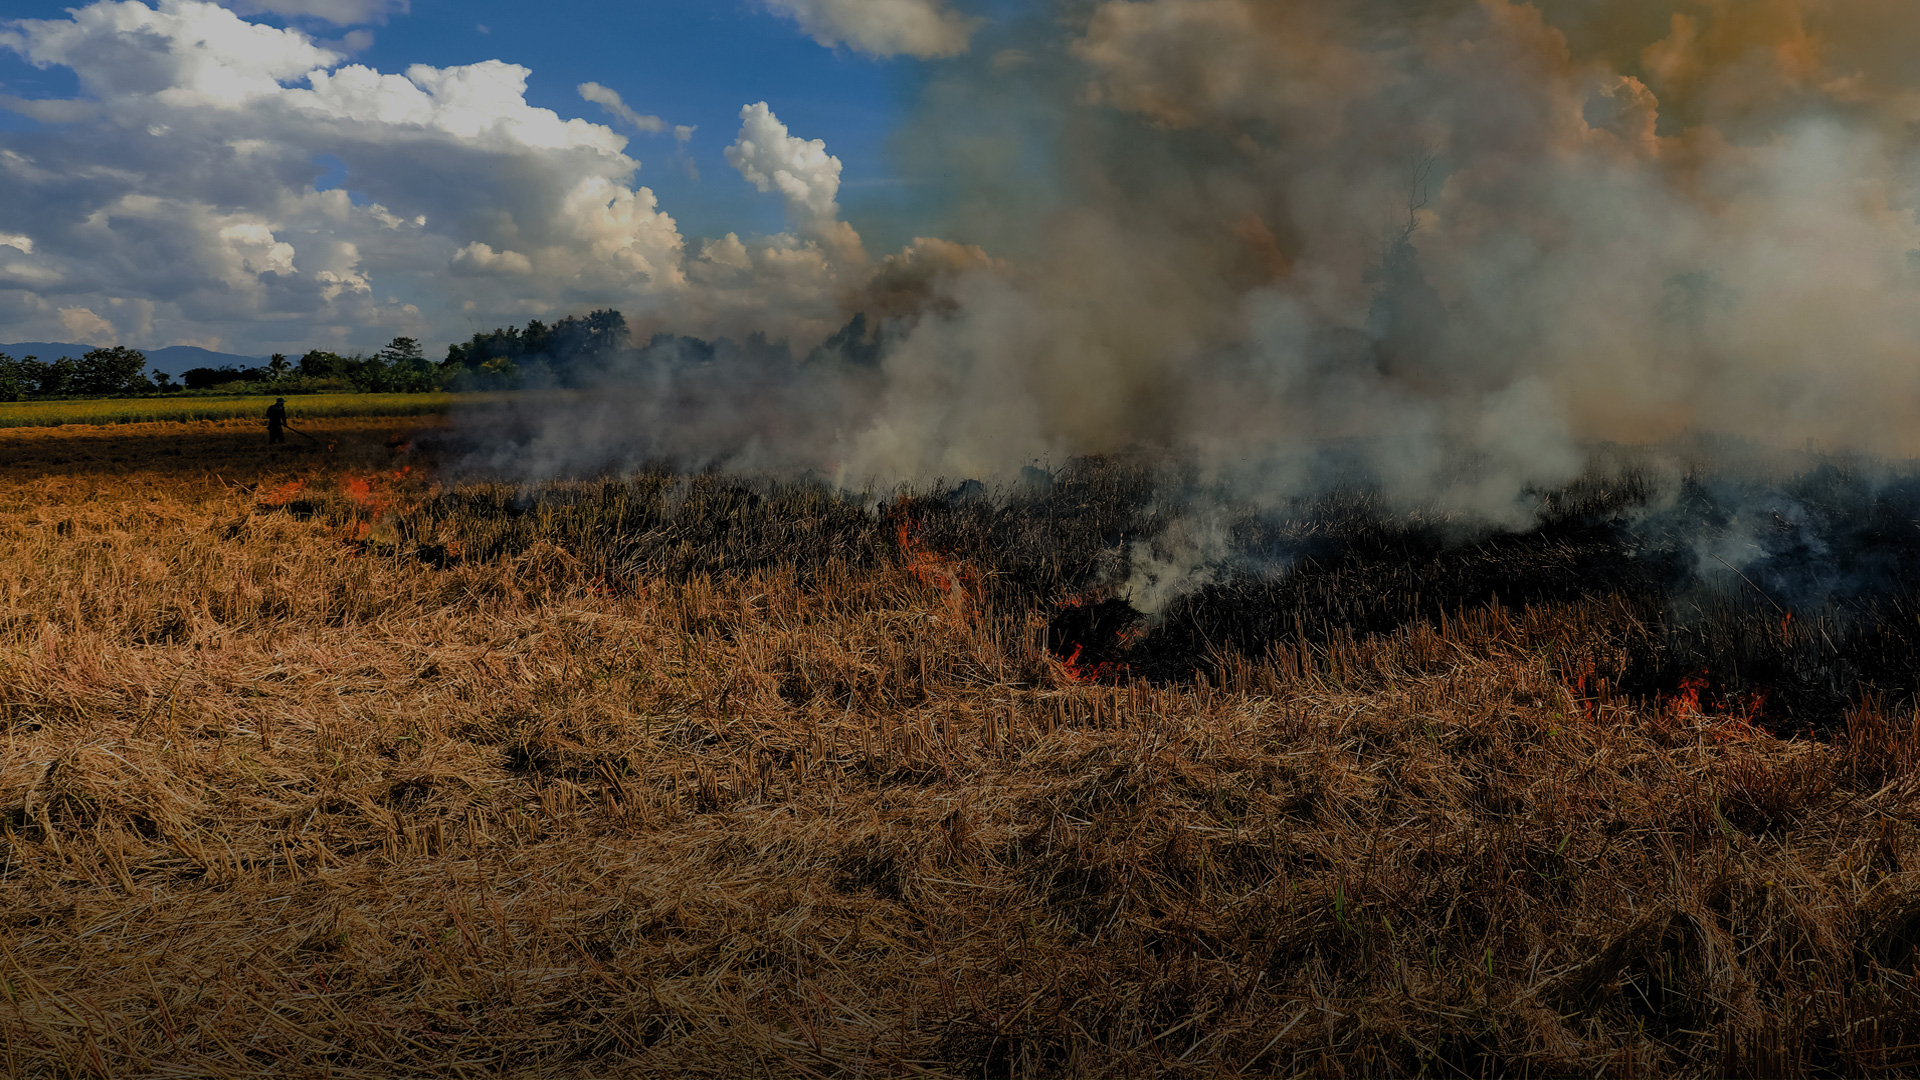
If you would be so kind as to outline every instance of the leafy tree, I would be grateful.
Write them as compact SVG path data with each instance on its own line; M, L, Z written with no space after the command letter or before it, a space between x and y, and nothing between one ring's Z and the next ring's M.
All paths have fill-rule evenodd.
M523 347L527 355L538 355L546 353L551 345L551 330L541 320L530 320L521 336Z
M172 377L170 373L155 368L152 373L151 378L157 389L163 393L170 392L177 389L172 382Z
M468 388L493 387L552 381L556 369L565 369L573 357L570 352L593 335L584 331L584 320L575 317L551 328L538 319L530 320L523 329L510 326L473 334L468 342L452 344L440 366L442 382ZM624 318L617 312L609 313L624 334Z
M362 377L369 384L363 388L379 392L420 392L437 389L439 384L439 371L427 360L418 340L404 336L395 338L376 355L374 366L366 371Z
M187 370L182 377L187 390L210 389L237 383L266 382L271 374L263 367L236 368L229 365L218 368L196 368Z
M147 366L146 357L141 351L121 346L89 350L75 365L67 392L83 396L104 396L140 392L153 388L143 373Z
M640 350L640 355L652 360L676 366L692 364L697 365L712 363L718 354L718 344L689 336L678 336L668 333L655 334L644 349Z
M65 397L77 394L80 381L78 362L68 356L52 362L39 364L36 370L37 381L34 391L35 396L46 397Z
M184 370L182 377L184 387L189 390L207 389L226 382L239 380L238 372L230 366L222 368L195 367Z
M441 365L443 369L471 371L482 368L495 359L517 360L530 352L520 331L513 326L488 332L475 332L467 343L455 343L449 346L447 356ZM539 325L536 320L530 327Z
M420 344L415 338L401 336L395 338L378 353L379 359L385 364L391 367L407 367L425 364L425 356Z
M571 315L550 326L535 318L522 328L508 327L474 333L468 341L451 344L439 367L441 383L469 387L553 383L580 385L634 348L631 332L621 311L603 308L584 315Z
M275 380L285 377L290 370L292 365L284 354L276 353L271 355L270 362L266 365Z
M618 352L631 347L631 336L622 312L611 309L595 310L586 316L568 316L552 328L546 353L564 380L574 382L591 369L602 366Z
M298 362L298 370L301 375L317 378L346 377L350 373L352 361L335 353L318 349L308 351Z
M37 376L31 369L38 366L37 359L33 357L17 360L9 355L0 352L0 401L20 401L32 392L38 381Z

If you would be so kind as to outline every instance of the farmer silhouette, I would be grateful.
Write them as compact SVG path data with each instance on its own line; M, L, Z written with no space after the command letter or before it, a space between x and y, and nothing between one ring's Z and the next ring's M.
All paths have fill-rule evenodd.
M266 414L268 429L268 436L270 444L285 443L284 427L287 415L285 400L283 396L267 409Z

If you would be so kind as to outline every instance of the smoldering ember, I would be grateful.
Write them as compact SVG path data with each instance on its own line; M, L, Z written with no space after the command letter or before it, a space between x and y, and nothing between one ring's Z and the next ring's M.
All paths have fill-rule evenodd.
M0 341L0 582L0 1056L9 1076L536 1077L1905 1076L1920 1068L1920 49L1920 18L1889 0L764 0L748 4L347 0L23 0L0 23Z

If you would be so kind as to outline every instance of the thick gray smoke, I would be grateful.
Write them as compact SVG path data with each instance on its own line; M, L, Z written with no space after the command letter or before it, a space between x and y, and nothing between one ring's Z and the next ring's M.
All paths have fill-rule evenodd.
M740 469L804 470L853 488L913 479L1011 476L1025 465L1145 446L1178 456L1238 499L1276 504L1338 477L1362 477L1394 505L1439 508L1514 527L1531 520L1530 491L1564 484L1588 466L1588 447L1714 432L1766 444L1911 457L1920 415L1920 73L1920 23L1896 0L1543 0L1534 4L1487 0L1062 0L1042 18L975 27L971 53L944 62L902 147L915 170L954 175L944 236L865 267L845 289L835 323L863 313L858 332L733 364L648 354L616 375L621 392L553 422L529 440L534 470L655 457ZM823 240L839 228L827 198L779 181Z

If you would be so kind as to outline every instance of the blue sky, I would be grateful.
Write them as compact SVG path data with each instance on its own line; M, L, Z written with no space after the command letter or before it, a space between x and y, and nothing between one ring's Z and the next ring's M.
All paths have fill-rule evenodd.
M901 164L897 132L910 128L929 81L985 33L995 0L660 0L626 5L557 0L537 5L436 0L93 0L83 5L27 0L8 5L0 36L0 340L70 340L149 347L184 343L241 352L371 348L398 331L437 342L503 323L615 305L649 326L708 333L760 329L804 343L843 321L839 299L890 254L940 227L942 184ZM346 195L347 207L314 196Z
M904 119L917 95L926 64L911 57L874 58L844 47L825 48L802 33L793 21L748 0L641 0L629 3L553 0L533 5L492 0L414 0L408 12L358 26L334 26L320 19L249 15L254 21L303 29L324 41L356 29L371 34L372 44L353 53L351 60L395 73L420 62L442 68L496 58L529 67L528 103L602 123L607 116L576 93L575 86L590 81L610 86L635 110L697 129L687 149L699 181L677 162L672 136L633 135L628 151L644 163L638 180L654 189L690 235L719 235L731 230L778 231L781 212L725 165L722 153L737 131L740 106L764 99L799 136L821 139L844 164L843 201L858 226L863 205L891 212L874 215L877 222L895 220L912 184L898 174L888 152L888 136ZM72 97L78 89L75 73L64 67L37 68L12 51L0 49L0 92L29 98ZM73 0L10 0L6 18L55 19L63 17ZM35 128L35 121L0 109L0 132Z
M844 164L842 201L856 208L862 199L885 198L898 179L887 153L887 139L907 111L923 63L907 56L876 61L845 48L826 49L799 33L793 23L740 0L646 0L640 3L610 4L585 0L552 0L539 4L422 2L381 30L362 59L388 71L421 62L443 66L496 57L531 67L528 101L570 115L603 118L597 106L580 101L574 86L588 80L617 90L630 107L673 124L697 127L688 150L701 179L697 182L671 163L673 143L669 136L637 136L628 151L645 161L641 181L655 188L689 234L714 235L741 228L772 232L780 227L779 212L725 165L721 152L735 137L741 105L766 100L799 137L822 140Z

